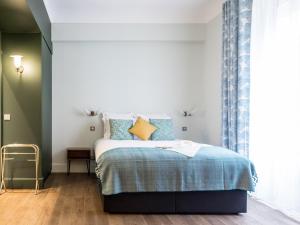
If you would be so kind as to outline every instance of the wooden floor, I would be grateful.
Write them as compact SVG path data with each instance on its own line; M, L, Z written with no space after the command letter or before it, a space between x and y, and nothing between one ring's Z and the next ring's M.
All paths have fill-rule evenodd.
M54 174L49 177L45 188L37 196L29 191L11 191L0 196L0 224L3 225L7 224L30 225L51 224L56 225L89 225L95 224L112 225L232 225L294 225L299 224L279 212L253 200L249 198L248 210L248 214L234 215L130 215L112 214L104 213L102 207L96 184L96 180L93 176L89 177L85 174L71 174L69 177L64 174Z

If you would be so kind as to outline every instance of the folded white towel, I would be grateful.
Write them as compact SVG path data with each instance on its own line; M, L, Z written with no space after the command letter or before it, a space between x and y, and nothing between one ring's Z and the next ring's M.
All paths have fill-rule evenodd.
M181 140L181 141L173 144L175 145L168 147L164 147L163 149L177 152L178 153L185 155L189 157L193 157L197 154L198 150L199 150L203 147L208 146L208 145L196 143L196 142L189 141L185 140Z

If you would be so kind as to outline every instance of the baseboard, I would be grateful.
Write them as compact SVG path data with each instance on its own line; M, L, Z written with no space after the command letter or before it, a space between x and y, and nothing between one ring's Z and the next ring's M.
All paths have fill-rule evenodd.
M75 161L75 160L71 162L71 173L86 173L87 171L86 165L84 161L80 162L81 161ZM52 173L67 173L67 163L53 163L52 166ZM91 168L90 172L93 173L95 172L95 167L93 162L91 162Z
M52 173L66 173L67 171L67 164L65 163L53 163L52 166Z

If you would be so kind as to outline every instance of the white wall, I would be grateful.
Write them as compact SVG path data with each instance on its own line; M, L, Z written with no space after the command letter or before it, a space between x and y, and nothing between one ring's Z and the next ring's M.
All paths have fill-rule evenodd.
M164 25L163 30L161 25L143 25L149 27L147 29L139 24L134 30L131 25L122 25L122 33L116 27L98 26L91 36L92 26L78 25L78 29L74 29L75 24L53 25L53 45L54 49L53 60L53 172L66 172L66 148L70 146L91 146L102 134L102 125L98 117L91 118L83 115L82 110L89 107L97 108L102 111L123 112L165 112L170 114L174 119L177 137L203 142L217 144L218 137L210 137L217 134L218 125L209 123L207 119L218 122L219 113L213 110L219 110L217 84L209 80L211 75L218 84L217 77L218 69L206 69L206 64L216 66L217 62L207 62L211 59L218 60L217 54L207 54L211 46L215 52L218 46L214 45L218 38L213 38L207 47L205 37L210 33L215 36L214 29L217 29L217 23L212 22L213 28L206 27L202 24L196 25ZM185 118L180 114L181 110L194 108L198 109L193 117ZM209 89L208 85L212 85L213 89L212 105L206 99L209 95ZM84 164L76 164L73 171L85 171ZM88 126L96 124L96 132L90 132ZM181 126L188 126L188 132L181 132ZM145 29L149 35L145 34Z
M203 80L204 84L204 94L203 98L205 99L204 105L205 111L206 109L205 121L206 139L208 143L215 145L221 145L221 127L222 123L221 110L222 103L221 102L221 67L222 45L222 19L221 14L206 24L205 51L205 70Z

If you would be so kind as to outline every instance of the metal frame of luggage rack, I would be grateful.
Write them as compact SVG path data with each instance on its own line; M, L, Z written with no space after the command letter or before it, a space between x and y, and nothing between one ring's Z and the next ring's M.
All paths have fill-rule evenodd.
M10 155L34 155L34 159L27 159L27 161L31 161L35 162L35 194L39 193L38 192L39 186L38 172L39 164L39 151L40 151L38 146L34 144L10 144L1 147L0 157L1 173L0 193L1 195L2 191L3 188L5 193L7 191L5 183L5 167L6 161L12 160L15 158L10 158L6 156ZM33 149L33 152L10 152L6 151L10 148L29 148Z

